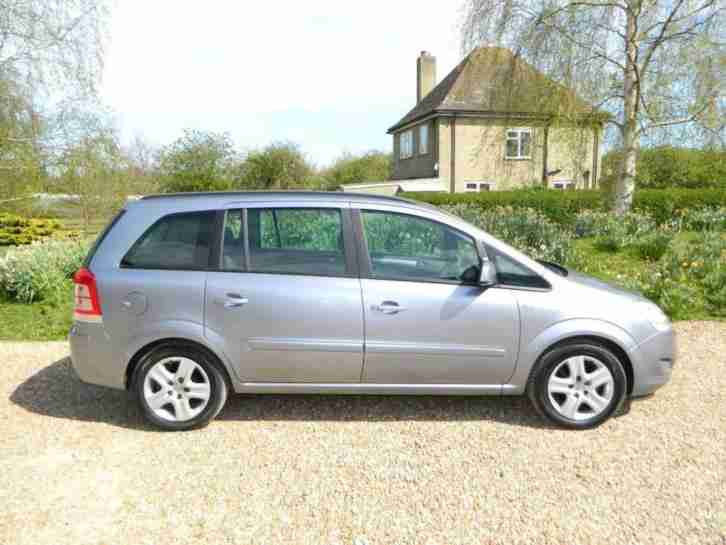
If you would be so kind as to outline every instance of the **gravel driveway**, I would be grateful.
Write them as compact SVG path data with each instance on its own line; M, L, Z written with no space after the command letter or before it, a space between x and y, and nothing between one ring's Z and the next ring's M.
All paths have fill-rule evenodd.
M0 544L219 543L432 544L457 543L579 543L726 544L726 323L678 323L680 357L672 382L653 397L633 402L629 413L588 432L565 431L548 427L521 398L234 396L218 419L204 430L186 433L159 433L145 425L127 394L79 384L70 371L66 343L0 343L0 425Z

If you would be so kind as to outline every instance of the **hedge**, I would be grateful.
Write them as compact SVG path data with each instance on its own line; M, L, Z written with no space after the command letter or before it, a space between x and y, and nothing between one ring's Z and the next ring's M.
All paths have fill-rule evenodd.
M477 204L485 209L501 206L532 208L539 211L552 220L561 223L572 223L579 212L586 210L597 211L606 211L609 207L603 192L596 190L559 191L551 190L513 190L476 193L404 193L403 197L436 205L449 205L463 203ZM680 189L646 189L636 190L632 210L652 215L659 224L671 220L680 210L709 207L726 206L726 188Z

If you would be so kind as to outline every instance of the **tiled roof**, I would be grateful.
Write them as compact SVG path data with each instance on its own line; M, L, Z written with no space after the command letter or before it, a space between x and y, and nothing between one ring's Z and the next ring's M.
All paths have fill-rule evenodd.
M565 111L581 114L595 113L593 107L576 96L575 92L550 79L508 49L496 47L482 47L474 50L468 55L410 111L387 132L392 133L409 123L434 113L444 113L463 112L489 114L518 114L543 115Z

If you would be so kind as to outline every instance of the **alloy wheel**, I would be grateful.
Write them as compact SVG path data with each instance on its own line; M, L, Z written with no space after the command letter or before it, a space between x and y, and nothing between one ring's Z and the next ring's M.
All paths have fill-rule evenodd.
M208 375L200 365L191 359L184 357L167 357L154 364L148 372L144 380L143 393L145 401L151 410L161 419L174 422L183 422L193 419L203 411L209 402L211 395L211 384Z
M547 394L552 405L557 412L568 419L579 421L597 417L609 407L615 392L614 378L609 368L598 359L587 355L577 355L565 359L556 366L551 374L547 384Z

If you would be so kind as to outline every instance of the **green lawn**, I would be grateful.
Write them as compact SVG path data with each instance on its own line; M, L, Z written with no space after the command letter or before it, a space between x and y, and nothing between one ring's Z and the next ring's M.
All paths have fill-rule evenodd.
M593 238L575 240L575 248L585 256L588 265L587 273L606 281L617 283L622 277L631 276L635 273L642 272L647 264L636 252L633 247L627 247L616 252L605 251L596 248ZM677 235L672 243L676 245L685 245L696 238L698 234L693 232L682 232Z
M593 239L580 239L575 241L575 249L583 253L586 258L588 265L587 273L602 280L615 283L623 276L632 275L635 270L644 268L645 262L639 257L629 248L615 252L602 251L596 248Z
M72 293L69 289L68 296L65 300L55 303L47 303L25 304L0 300L0 340L25 340L29 341L60 340L65 339L72 324L73 302Z

